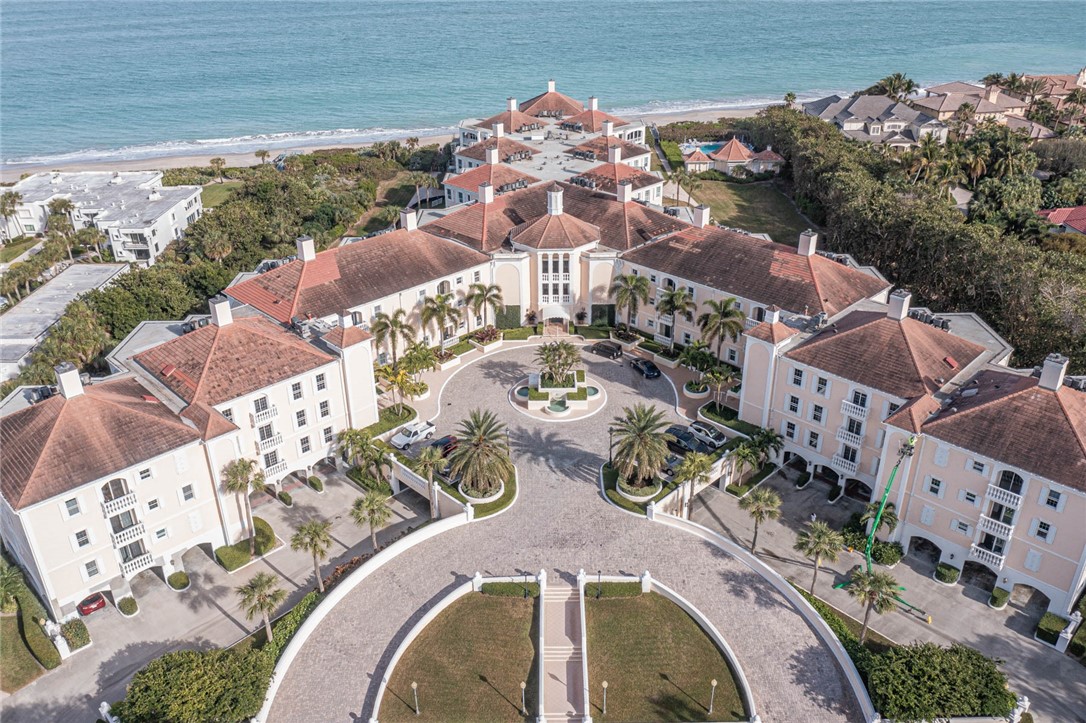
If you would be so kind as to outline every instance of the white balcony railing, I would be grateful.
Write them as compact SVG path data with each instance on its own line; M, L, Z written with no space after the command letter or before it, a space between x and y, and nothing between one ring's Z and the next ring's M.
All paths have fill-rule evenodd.
M270 467L264 467L264 472L266 477L271 477L282 474L287 471L287 461L282 461Z
M656 333L653 338L655 342L665 345L670 345L672 340L669 336L662 334Z
M988 532L998 537L1005 539L1010 539L1013 533L1014 526L999 521L987 516L982 515L980 519L980 527L983 531Z
M252 413L250 414L251 422L254 427L265 422L269 421L277 416L278 413L276 405L271 405L263 411Z
M153 564L153 557L149 552L142 555L122 564L121 568L123 576L127 578L132 576L152 566Z
M744 329L748 330L753 328L761 323L755 319L747 316L744 320Z
M658 323L662 324L673 325L673 314L658 314L657 317Z
M123 496L102 503L103 513L108 517L118 514L128 509L135 507L137 503L135 492L131 492Z
M868 408L866 407L860 406L843 399L841 407L841 413L844 415L853 417L861 420L866 419L868 412Z
M987 492L986 496L991 500L1010 507L1018 509L1021 505L1021 496L1010 491L999 487L993 484L989 484L987 488Z
M979 561L997 569L1002 569L1005 559L1004 555L992 552L975 544L971 546L970 556Z
M282 434L276 434L266 439L257 441L256 444L258 452L263 453L281 444L283 440Z
M112 534L112 541L114 548L120 548L143 537L145 533L145 526L142 522L134 525Z
M851 475L856 473L858 466L858 462L850 461L839 455L834 455L831 461L831 467L838 471Z
M861 447L863 444L863 435L852 433L845 427L839 427L835 436L837 440L855 447Z
M570 274L568 273L562 273L561 276L561 281L567 282L570 281Z

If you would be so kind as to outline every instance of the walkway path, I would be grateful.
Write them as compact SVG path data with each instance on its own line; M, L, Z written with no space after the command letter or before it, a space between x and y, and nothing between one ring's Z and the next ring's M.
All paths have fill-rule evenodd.
M438 434L449 432L469 410L482 406L492 410L507 424L520 481L519 496L513 507L500 515L451 530L411 548L373 573L332 609L301 648L291 667L285 672L270 714L270 721L369 721L382 673L400 641L433 604L479 571L486 575L525 574L548 568L548 584L572 583L579 568L633 576L647 570L701 610L730 644L747 676L761 720L859 721L859 706L829 650L791 605L756 572L720 549L685 532L626 513L604 502L598 490L598 469L606 458L608 421L626 406L641 401L657 404L676 420L674 391L666 379L645 380L624 364L585 355L587 375L608 384L608 406L594 418L545 424L518 413L507 402L507 390L533 365L531 347L495 351L456 372L440 395Z
M578 588L565 580L558 580L544 589L542 615L544 622L544 638L542 652L542 662L544 677L544 712L548 721L579 720L585 713L582 673L583 650L581 644L580 594Z

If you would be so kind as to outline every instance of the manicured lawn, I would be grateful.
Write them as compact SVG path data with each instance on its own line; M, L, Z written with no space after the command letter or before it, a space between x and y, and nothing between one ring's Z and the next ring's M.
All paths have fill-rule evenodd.
M379 411L379 421L365 428L370 435L375 437L389 431L402 424L404 424L413 419L416 415L415 410L406 404L402 406L403 412L399 414L396 413L396 405L389 406L384 408Z
M575 333L580 335L587 340L602 339L610 339L610 328L606 327L582 326L576 326Z
M455 355L460 356L475 350L477 348L465 339L448 348L448 351Z
M532 326L527 326L518 328L502 330L504 340L525 340L537 333L536 327Z
M630 597L586 597L588 660L591 704L589 712L595 719L611 722L656 721L733 721L747 719L739 689L725 657L691 617L670 601L654 592ZM608 681L607 716L602 716L601 683ZM711 717L708 713L712 678L718 681Z
M733 409L729 407L719 405L714 402L710 402L702 407L700 411L708 418L714 422L734 430L747 436L751 436L758 432L760 427L738 419L738 413Z
M603 469L603 478L605 493L610 501L626 510L640 514L645 514L648 503L639 504L625 498L617 492L617 472L606 464ZM663 481L660 492L651 501L659 501L677 487L677 483Z
M717 224L739 228L756 233L767 233L775 241L793 246L798 245L798 235L812 225L796 211L789 200L771 184L738 184L703 180L694 197L710 206L713 219Z
M378 714L382 723L448 721L488 723L525 720L520 713L520 682L527 682L527 709L532 720L537 709L536 685L537 677L535 644L538 634L535 599L512 596L496 596L472 593L455 602L428 625L410 646L393 671ZM420 714L415 716L411 682L417 682Z
M475 518L481 518L494 514L509 506L516 497L517 489L516 477L514 473L506 480L503 494L495 501L483 504L473 504L475 509ZM462 503L469 502L466 497L460 493L456 486L448 484L444 479L438 478L439 483L444 491Z
M44 672L28 649L19 631L17 614L0 617L0 689L7 693L11 693L30 683Z
M0 263L7 263L13 260L25 251L37 243L39 240L32 237L21 237L20 240L15 240L0 247Z
M243 182L239 181L227 181L220 183L213 181L203 187L202 196L202 203L205 208L213 208L219 206L233 195L237 190L243 186Z

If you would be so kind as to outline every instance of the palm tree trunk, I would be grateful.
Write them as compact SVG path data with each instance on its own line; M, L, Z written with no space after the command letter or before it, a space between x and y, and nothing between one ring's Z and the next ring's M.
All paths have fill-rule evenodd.
M865 641L868 630L869 620L870 614L874 603L869 603L866 609L860 637L860 644L862 645Z
M821 562L821 556L817 555L814 561L814 571L811 584L810 590L809 592L813 597L815 593L815 587L818 574Z
M431 468L428 473L428 493L430 508L431 519L437 519L436 506L436 496L434 491L433 472Z
M757 540L759 529L759 521L755 520L753 536L751 546L751 554L753 555L757 553L755 553Z
M324 586L321 574L320 567L320 563L316 553L314 553L313 558L315 573L319 592L322 593L324 592Z
M247 517L250 534L250 557L254 557L256 553L256 536L255 523L250 502L246 493L246 498L245 500L247 512Z
M266 612L262 613L263 617L266 635L267 640L269 643L273 641L273 634L269 616Z
M377 541L376 530L373 522L371 520L370 525L370 532L371 544L375 554L378 550L378 546Z

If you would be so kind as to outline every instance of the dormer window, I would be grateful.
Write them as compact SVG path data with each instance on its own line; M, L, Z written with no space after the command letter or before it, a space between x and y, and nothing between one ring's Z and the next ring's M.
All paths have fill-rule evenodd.
M870 129L870 135L876 136L881 134L881 125L873 125Z

